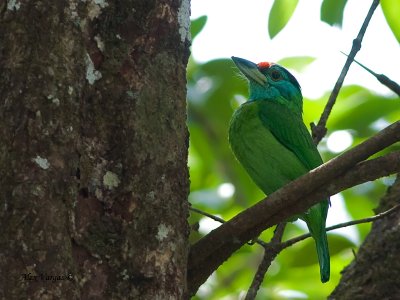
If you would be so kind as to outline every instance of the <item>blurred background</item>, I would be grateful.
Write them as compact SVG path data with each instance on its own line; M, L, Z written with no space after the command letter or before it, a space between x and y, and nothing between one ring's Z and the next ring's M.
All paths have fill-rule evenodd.
M228 220L243 210L265 197L254 184L234 157L228 145L227 132L233 111L247 99L247 82L239 74L229 57L238 56L255 62L270 61L278 63L289 69L301 84L304 100L304 121L306 125L318 121L331 91L344 64L346 58L340 51L348 53L373 1L339 0L309 1L301 0L192 0L192 53L188 66L188 124L190 132L189 162L191 182L190 202L194 207ZM328 132L318 147L323 159L327 161L363 141L396 120L400 120L400 104L398 96L380 83L370 74L353 62L327 124ZM325 299L339 282L341 270L354 258L354 254L370 230L370 224L363 224L330 232L328 236L331 255L331 280L325 284L320 283L318 266L313 241L309 239L298 243L282 252L273 263L267 274L257 299ZM384 74L396 82L400 82L400 1L383 0L372 17L356 59L377 73ZM245 245L217 270L200 289L194 299L241 299L250 285L264 250L258 245ZM361 185L331 197L332 204L328 215L327 226L347 221L372 216L380 198L395 178L389 177ZM220 224L195 213L191 213L190 220L192 227L191 244ZM305 224L298 220L285 228L284 240L307 232ZM260 238L267 242L272 237L273 228L264 232ZM392 147L400 148L398 144Z

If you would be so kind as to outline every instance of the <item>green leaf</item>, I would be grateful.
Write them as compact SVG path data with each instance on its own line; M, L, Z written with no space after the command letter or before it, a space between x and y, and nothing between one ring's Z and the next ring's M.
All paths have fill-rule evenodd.
M204 27L207 21L207 16L202 16L196 19L191 21L191 26L190 31L191 29L191 36L193 41L196 36L197 36Z
M296 7L298 3L298 0L275 0L273 4L269 15L268 26L269 35L271 39L273 38L284 28L294 12Z
M386 0L382 0L380 1L383 12L387 22L398 42L400 43L400 1Z
M284 58L278 61L278 65L279 64L287 68L293 69L294 70L300 72L305 69L308 65L312 63L315 59L314 57L304 56L300 56L296 57L290 57Z
M363 137L370 136L373 132L370 126L373 123L388 114L394 112L398 112L399 103L397 98L391 98L379 96L372 93L364 88L357 86L347 86L342 89L335 107L335 114L329 119L330 125L330 130L336 130L351 129L357 132L354 136Z
M342 26L343 16L344 9L347 2L347 0L324 0L321 6L321 20L327 23L332 26L337 24L340 28Z

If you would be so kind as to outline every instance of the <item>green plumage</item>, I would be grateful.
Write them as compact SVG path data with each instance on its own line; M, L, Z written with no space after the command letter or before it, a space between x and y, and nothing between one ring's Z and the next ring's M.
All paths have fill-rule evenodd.
M232 116L229 132L229 141L234 154L253 180L264 193L268 195L312 169L322 164L322 160L302 119L302 96L298 82L287 70L278 65L264 63L257 65L244 59L233 57L234 61L243 74L249 79L250 93L250 99L239 107ZM329 281L330 271L329 253L325 227L328 208L328 201L326 198L298 217L305 221L315 242L320 266L321 282Z

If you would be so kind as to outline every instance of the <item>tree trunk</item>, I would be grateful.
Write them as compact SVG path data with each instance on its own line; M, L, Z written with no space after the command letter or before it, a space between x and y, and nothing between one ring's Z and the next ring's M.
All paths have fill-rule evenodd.
M358 252L355 260L343 271L343 275L339 284L329 298L333 300L340 300L389 299L399 299L400 295L400 213L397 209L397 211L388 216L373 223L371 231ZM382 200L378 210L381 212L400 204L400 176L398 176L396 181Z
M186 271L188 244L187 206L188 182L187 158L188 136L186 125L185 72L188 55L189 0L54 1L0 1L0 282L0 299L178 299L186 296Z

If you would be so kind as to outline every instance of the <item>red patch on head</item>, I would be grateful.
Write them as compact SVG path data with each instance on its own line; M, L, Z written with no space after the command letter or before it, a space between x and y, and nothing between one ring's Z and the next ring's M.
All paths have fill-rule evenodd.
M267 62L261 62L257 64L258 68L262 69L266 69L270 67L272 64L273 63Z

